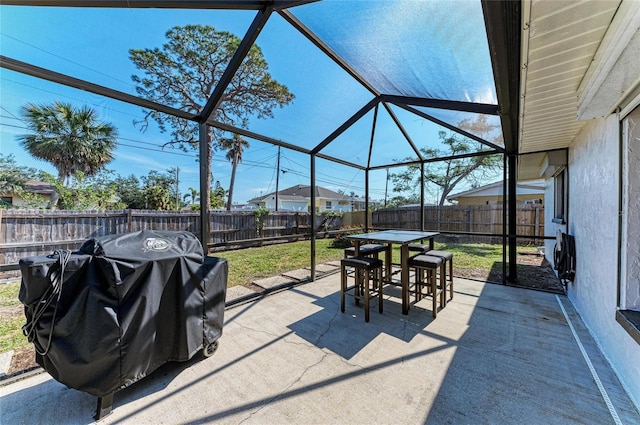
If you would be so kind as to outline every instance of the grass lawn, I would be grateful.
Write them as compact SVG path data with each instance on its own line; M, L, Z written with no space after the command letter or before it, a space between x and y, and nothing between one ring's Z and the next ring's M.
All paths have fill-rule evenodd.
M297 242L231 251L217 252L213 255L228 259L229 267L228 287L249 283L253 280L277 275L283 272L310 266L310 241ZM496 244L444 244L436 243L435 248L453 252L454 260L455 274L473 276L464 271L483 269L488 274L495 263L502 261L502 245ZM331 239L318 239L316 243L316 263L343 259L343 250L338 248L330 248ZM399 245L394 245L392 256L394 263L400 264L400 249Z
M25 321L22 305L18 299L18 294L20 286L20 282L16 281L5 284L0 284L0 352L5 352L31 346L23 335L21 329Z
M228 287L245 284L257 279L276 276L281 273L310 266L310 241L298 241L300 242L286 243L238 250L218 252L211 255L227 259L229 267ZM316 244L316 263L322 263L343 258L343 250L338 248L330 248L331 239L317 239Z

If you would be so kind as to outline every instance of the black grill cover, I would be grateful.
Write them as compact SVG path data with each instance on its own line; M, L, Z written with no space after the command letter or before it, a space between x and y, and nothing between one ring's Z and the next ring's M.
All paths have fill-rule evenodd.
M79 252L72 254L66 267L59 303L55 299L38 321L32 337L37 350L43 352L51 336L49 351L43 355L36 354L36 361L57 380L68 386L101 397L127 386L145 376L166 362L188 360L206 344L215 342L221 335L222 331L228 267L225 259L204 256L200 241L188 232L145 231L94 238L84 243ZM24 305L27 322L31 321L40 301L51 286L52 276L60 267L57 256L24 258L20 262L22 281L19 298ZM56 304L55 323L51 324Z

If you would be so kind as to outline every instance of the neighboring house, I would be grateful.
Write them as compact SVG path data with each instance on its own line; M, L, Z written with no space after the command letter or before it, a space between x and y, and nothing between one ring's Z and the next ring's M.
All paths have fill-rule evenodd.
M519 153L529 153L518 158L518 181L543 178L546 182L545 234L553 236L559 231L575 236L576 272L574 281L566 286L568 296L637 406L640 406L640 265L640 106L640 1L611 2L588 2L589 12L584 11L582 3L529 2L522 33L524 50L520 55L525 64L521 68ZM545 256L553 265L555 240L546 240Z
M259 207L255 204L245 203L243 204L236 203L232 204L231 209L233 211L252 211Z
M17 193L0 193L0 202L3 206L17 208L23 207L27 208L36 206L41 207L50 207L52 202L56 196L55 186L52 184L44 182L32 180L27 180L23 186L24 192L34 195L35 200L25 199ZM33 205L36 200L38 205Z
M315 212L321 213L325 211L347 212L364 210L365 206L365 202L364 198L352 197L341 194L322 187L316 186ZM283 211L300 211L311 212L311 186L307 185L297 185L278 192L278 210ZM273 192L266 195L249 200L248 203L257 205L272 210L276 210L276 193Z
M459 205L494 205L503 203L503 181L499 181L494 183L465 191L447 197L448 202L455 202ZM516 192L517 203L536 204L544 204L545 184L544 180L530 181L517 183Z

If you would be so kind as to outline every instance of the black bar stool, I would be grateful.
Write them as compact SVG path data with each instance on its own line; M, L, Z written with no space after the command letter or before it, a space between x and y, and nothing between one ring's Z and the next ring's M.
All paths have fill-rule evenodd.
M424 252L429 250L429 246L428 244L414 243L410 243L408 246L409 251L418 252Z
M382 272L383 264L382 260L374 258L358 256L346 258L341 260L341 311L345 313L345 295L353 296L357 305L360 299L364 300L365 321L369 323L369 312L370 298L372 294L377 294L378 300L379 313L383 313L383 285ZM347 286L347 267L352 267L355 271L354 275L355 281L354 286ZM353 294L348 292L353 289Z
M386 267L386 273L390 275L391 273L391 258L392 258L390 245L368 243L370 244L366 244L360 245L359 250L359 256L364 257L370 257L378 259L379 257L379 253L385 253L385 259L384 259ZM344 249L344 258L352 257L355 256L355 247L349 247ZM386 264L387 260L390 264ZM389 279L391 278L387 276Z
M416 302L422 298L423 294L423 290L425 286L429 289L427 295L432 297L432 314L435 319L437 317L438 303L438 298L440 298L440 307L444 309L445 303L445 290L446 281L444 268L446 264L442 258L423 254L419 254L409 258L408 263L409 267L415 269L415 292ZM440 267L440 285L438 285L436 272ZM425 273L426 271L427 281L425 281Z
M444 260L446 266L447 262L449 266L448 278L449 277L447 285L450 290L450 299L453 299L454 292L453 285L453 252L434 250L430 250L424 253L430 256L438 257ZM447 301L446 296L446 287L445 290L445 306ZM447 269L444 266L443 269Z
M360 246L359 252L359 256L364 257L372 256L377 259L378 254L387 250L389 246L382 244L365 244ZM349 247L344 249L344 258L355 256L355 247Z

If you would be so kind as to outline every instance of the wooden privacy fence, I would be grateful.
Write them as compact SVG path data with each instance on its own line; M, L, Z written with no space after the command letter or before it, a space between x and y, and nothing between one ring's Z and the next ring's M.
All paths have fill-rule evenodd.
M424 230L459 233L474 233L502 235L503 229L503 210L502 205L481 205L477 206L470 205L458 206L424 206ZM531 236L531 239L525 238L518 241L526 243L534 243L537 237L544 237L544 207L539 204L522 204L517 206L516 217L517 223L516 234L520 236ZM421 229L420 220L420 207L385 209L372 212L372 226L376 228L392 228ZM472 242L485 242L489 239L493 242L500 238L489 238L485 236L464 235L460 238Z
M86 240L92 237L131 232L145 229L164 230L185 230L200 235L199 212L128 210L107 211L27 210L0 210L0 265L15 264L22 258L35 255L47 255L57 248L76 250ZM304 212L271 212L265 217L262 232L258 236L254 212L226 211L215 211L210 213L209 221L210 231L208 245L214 249L234 248L309 237L311 228L311 214ZM503 223L501 205L463 206L425 207L425 229L447 232L479 233L501 235ZM377 210L372 213L370 225L375 228L393 228L420 229L420 207ZM517 234L532 237L544 235L544 210L542 205L519 205L517 212ZM315 228L320 232L329 232L337 230L344 224L352 226L364 225L364 212L354 212L338 216L316 215L314 219ZM489 238L466 234L462 239L474 242L500 242L500 238Z
M189 231L199 236L200 232L199 212L190 212L133 210L104 211L32 210L0 210L0 265L17 263L20 258L37 255L47 255L59 248L76 250L89 238L113 234L132 232L145 229L178 231L177 230ZM207 243L212 247L234 247L267 243L281 239L292 240L309 236L311 227L310 213L290 212L272 212L263 219L262 233L258 236L254 212L222 211L212 211L209 218L210 235ZM330 231L339 229L342 224L342 217L316 215L315 220L316 229L320 231Z

